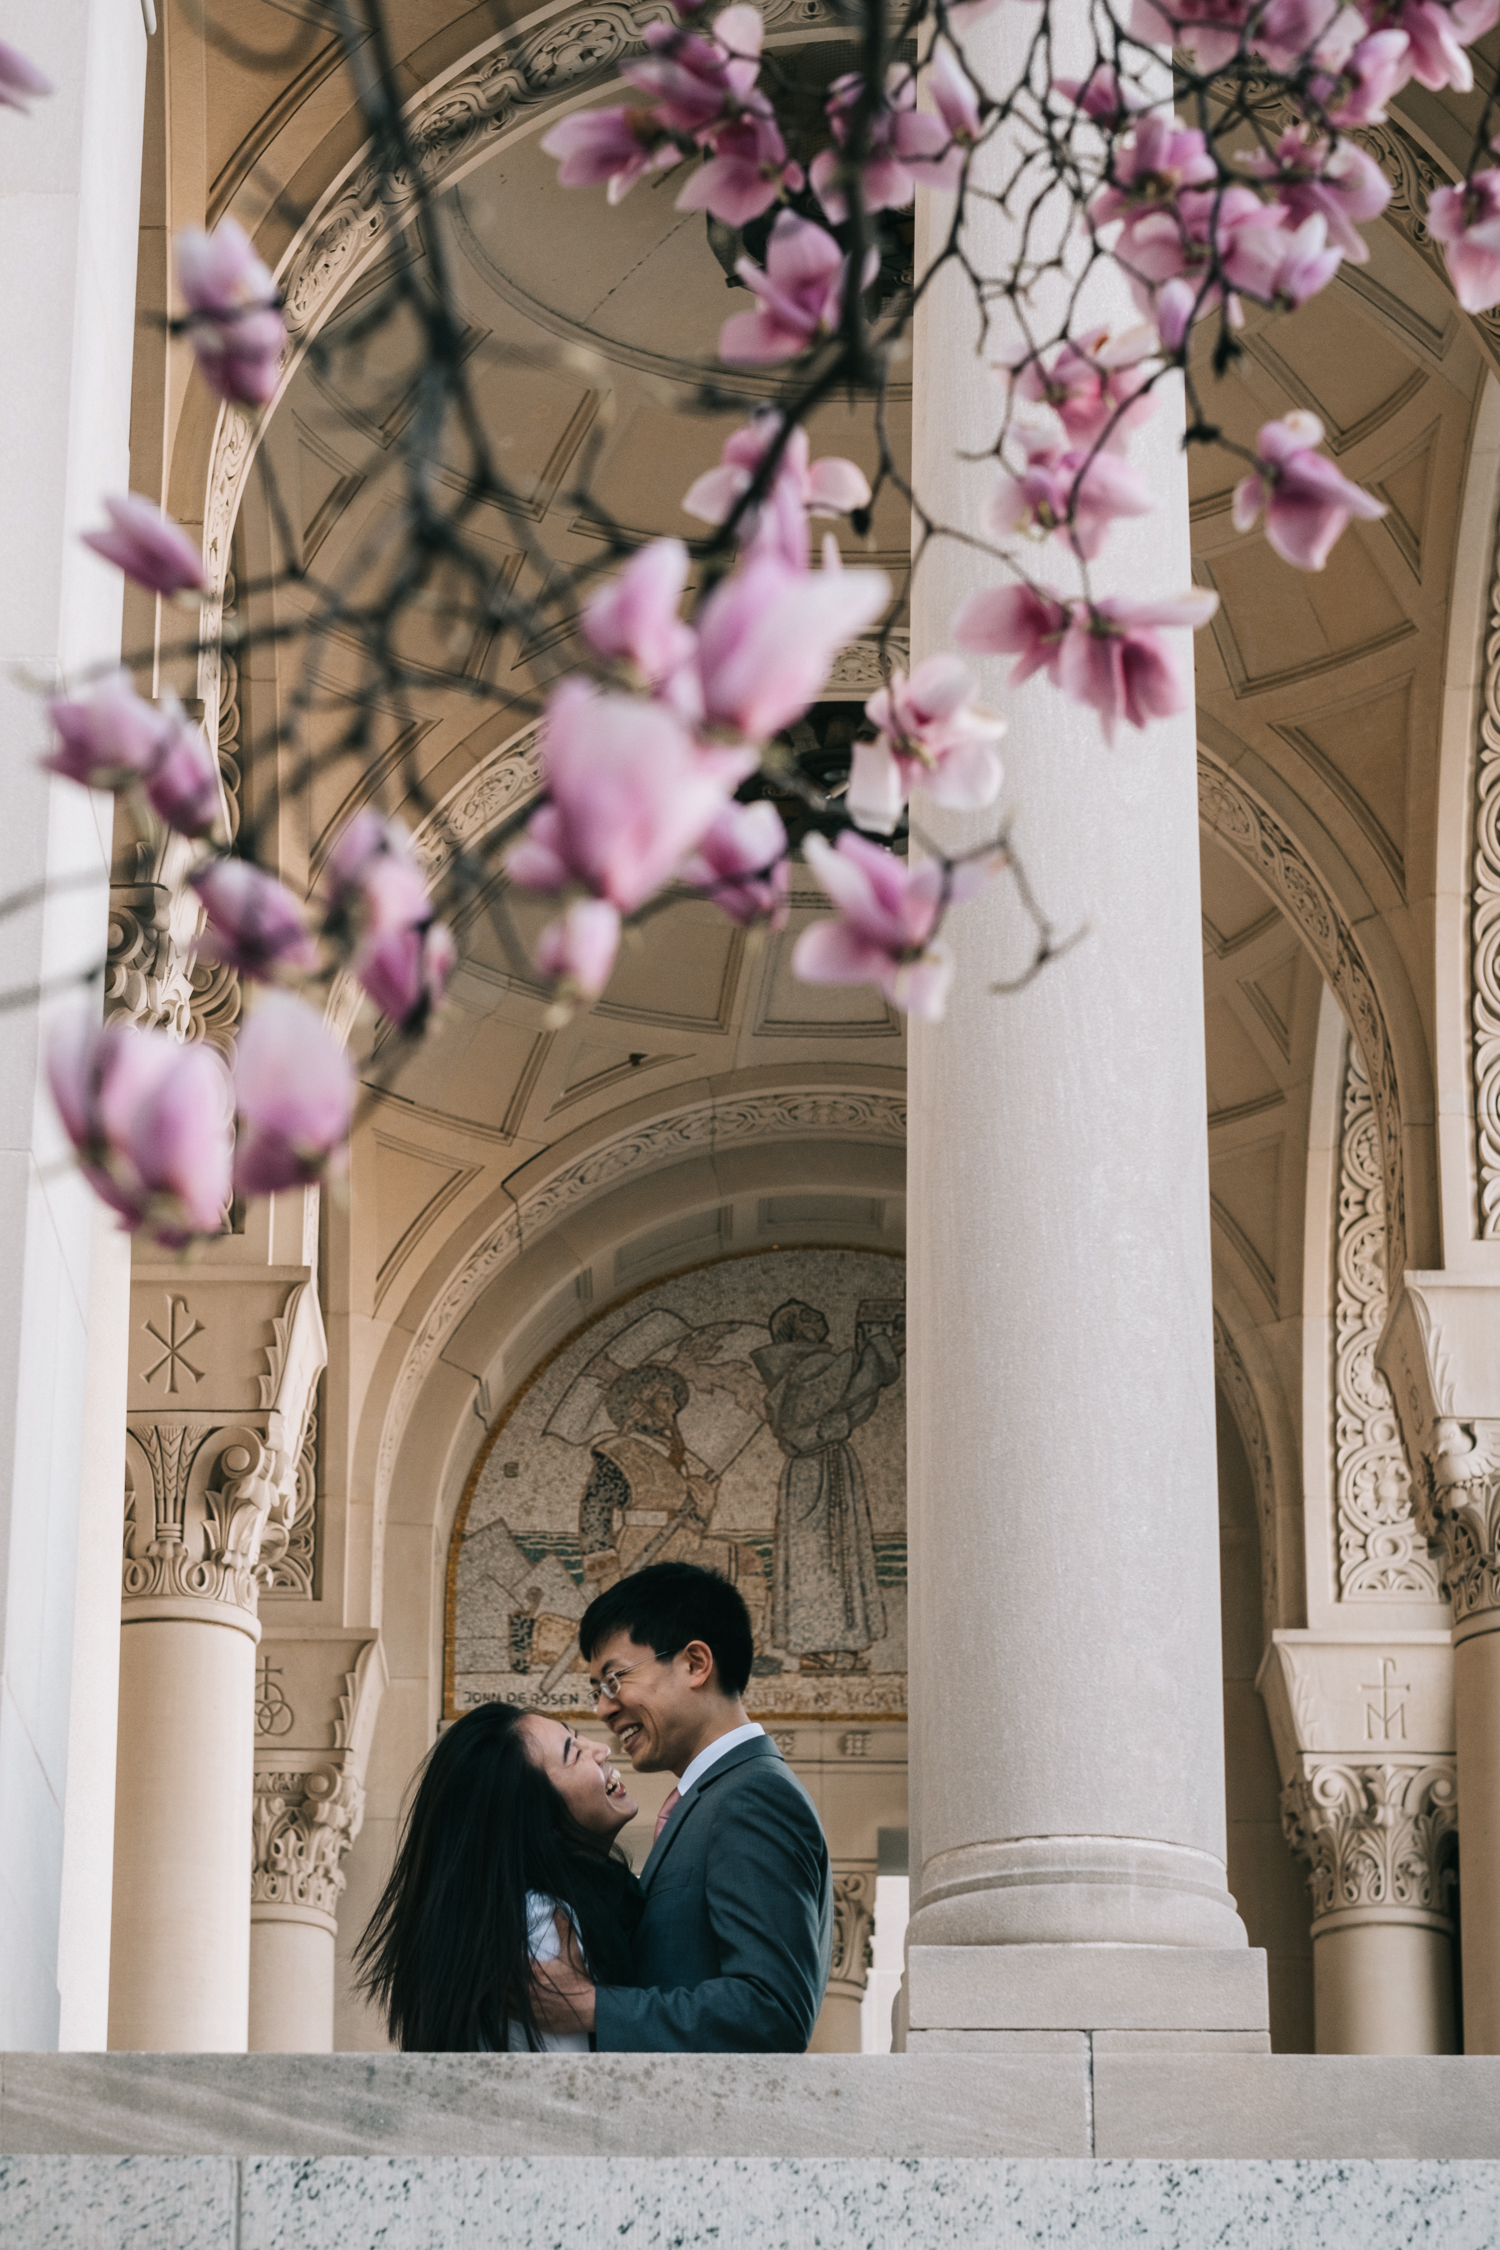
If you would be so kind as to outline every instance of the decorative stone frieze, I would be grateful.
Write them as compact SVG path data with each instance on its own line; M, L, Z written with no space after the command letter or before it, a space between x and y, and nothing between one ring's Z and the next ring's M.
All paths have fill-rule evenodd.
M1335 1917L1381 1908L1452 1931L1447 1907L1453 1877L1449 1839L1457 1824L1457 1790L1454 1760L1385 1760L1369 1764L1309 1759L1281 1792L1282 1825L1291 1848L1307 1861L1313 1901L1315 1937Z
M1440 1599L1438 1574L1417 1518L1399 1424L1387 1382L1374 1361L1387 1316L1385 1192L1379 1129L1364 1063L1356 1041L1347 1044L1341 1105L1340 1159L1334 1237L1333 1447L1337 1514L1339 1599L1364 1602L1390 1596Z

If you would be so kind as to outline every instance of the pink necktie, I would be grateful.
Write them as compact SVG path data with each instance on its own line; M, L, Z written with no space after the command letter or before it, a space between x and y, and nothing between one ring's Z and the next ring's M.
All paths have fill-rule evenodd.
M680 1790L675 1786L662 1804L656 1819L653 1841L661 1836L662 1831L680 1799Z

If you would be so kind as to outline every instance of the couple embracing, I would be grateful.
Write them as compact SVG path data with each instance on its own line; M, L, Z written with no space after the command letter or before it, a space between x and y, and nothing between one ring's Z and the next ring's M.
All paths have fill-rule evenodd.
M742 1701L754 1655L749 1614L737 1590L712 1570L668 1560L621 1579L590 1604L578 1631L597 1711L634 1770L675 1775L639 1882L614 1839L638 1810L606 1746L586 1742L560 1720L500 1702L476 1708L445 1730L425 1764L387 1887L356 1954L364 1985L403 2050L803 2052L822 2003L832 1947L832 1887L826 1843L812 1801Z

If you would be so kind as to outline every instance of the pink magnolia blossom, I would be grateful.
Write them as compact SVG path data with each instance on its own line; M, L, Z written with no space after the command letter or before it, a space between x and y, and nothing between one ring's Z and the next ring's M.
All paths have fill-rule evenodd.
M785 210L778 216L769 239L765 270L746 257L738 261L737 273L760 302L759 311L733 315L720 330L719 357L733 365L771 362L796 356L837 328L842 310L847 261L837 242L824 229ZM867 257L865 285L873 280L879 254L872 248Z
M608 184L608 203L617 204L635 183L649 171L678 163L682 152L663 131L652 111L630 106L573 112L553 126L540 142L545 153L559 160L559 184L567 188Z
M1110 451L1121 451L1131 431L1150 419L1156 405L1146 388L1151 376L1142 363L1155 346L1149 331L1137 329L1117 339L1103 326L1076 339L1067 339L1046 357L1037 355L1014 369L1004 369L1018 398L1051 407L1059 416L1068 439L1075 448L1092 449L1102 442Z
M972 654L1006 654L1018 658L1009 677L1014 688L1039 671L1057 681L1062 641L1070 625L1070 606L1050 589L1022 583L977 591L964 602L953 621L956 645Z
M680 870L680 878L687 886L708 892L732 920L743 925L766 920L776 930L784 926L789 906L790 866L785 826L774 806L764 800L747 805L728 803L701 837L697 849Z
M1308 300L1330 281L1343 259L1342 248L1328 243L1328 224L1322 212L1313 212L1294 228L1286 231L1281 256L1267 293L1273 301L1292 309Z
M137 694L129 675L122 669L99 680L87 701L59 698L49 699L47 710L57 736L56 746L40 760L46 769L87 787L114 791L143 780L161 755L162 714Z
M106 498L103 505L110 520L107 530L82 533L83 543L148 590L167 597L206 590L207 580L201 554L184 532L153 503L133 493L123 498Z
M932 56L927 75L927 90L952 140L960 151L978 141L982 126L979 91L949 46L940 45Z
M1431 195L1427 215L1428 231L1442 244L1454 291L1464 309L1472 314L1487 311L1500 301L1500 169L1491 168L1479 171L1465 183L1440 187Z
M807 516L848 514L869 506L872 490L857 464L836 456L810 462L808 432L800 425L793 430L781 454L768 498L742 516L738 528L742 548L767 546L795 568L807 566ZM734 431L725 443L720 466L697 478L680 504L684 511L714 525L726 522L751 486L761 464L781 429L781 416L773 409L761 409L749 423Z
M1296 411L1261 427L1257 439L1257 470L1241 482L1234 494L1234 522L1237 530L1248 530L1264 507L1267 539L1278 555L1298 568L1321 571L1332 548L1353 515L1371 521L1386 514L1384 505L1345 478L1315 450L1323 439L1322 423L1311 413Z
M1231 319L1241 319L1237 295L1241 291L1265 303L1276 300L1279 284L1306 287L1313 274L1294 260L1288 264L1290 240L1281 206L1264 203L1250 187L1232 186L1223 190L1183 190L1172 208L1146 209L1130 215L1114 250L1142 307L1156 314L1155 293L1161 284L1182 280L1191 287L1195 308L1202 312L1223 293ZM1210 279L1216 264L1225 286Z
M1085 80L1058 78L1053 80L1053 90L1094 121L1116 131L1144 107L1144 98L1137 91L1122 84L1113 68L1106 64L1097 64Z
M404 829L366 806L347 824L334 845L325 870L325 893L331 918L356 937L350 970L380 1011L407 1032L418 1031L441 1000L455 960L454 942L446 927L437 921L426 881Z
M258 994L248 1021L238 1036L233 1077L239 1124L234 1167L235 1187L246 1196L277 1192L316 1181L340 1161L353 1113L356 1080L350 1059L315 1009L291 993L272 989Z
M143 1227L167 1247L180 1248L199 1235L219 1230L231 1193L231 1106L227 1071L213 1048L200 1044L184 1046L164 1030L145 1031L126 1024L99 1025L85 1018L58 1026L48 1043L47 1073L54 1102L89 1183L132 1231Z
M885 572L871 569L798 571L771 554L756 554L713 591L699 618L699 661L707 722L745 741L763 743L802 715L826 680L837 653L878 617L890 600L890 584Z
M217 770L200 728L188 719L176 695L169 690L156 708L139 696L123 669L101 679L87 702L54 697L47 706L58 740L41 762L45 768L85 786L114 791L141 785L154 810L168 826L187 836L204 836L213 826L221 804Z
M914 867L866 837L847 830L834 847L814 832L803 845L807 863L837 911L833 919L814 923L799 936L792 961L796 975L811 983L874 983L897 1009L927 1020L941 1019L955 966L949 949L934 937L946 909L976 895L1004 866L1004 854L998 852L951 867L933 858Z
M1343 8L1340 0L1269 0L1260 13L1251 42L1253 51L1265 57L1274 70L1292 74L1303 60L1323 53L1331 30L1342 11L1352 18L1349 28L1358 37L1358 21L1352 9Z
M1360 41L1347 58L1331 66L1329 75L1315 74L1308 87L1312 97L1322 102L1331 123L1344 128L1385 122L1386 104L1411 78L1410 43L1406 32L1395 28L1379 31Z
M598 998L607 985L616 959L621 932L620 911L606 899L583 897L571 901L562 916L542 929L535 948L535 961L543 974L557 981L565 994L588 1002Z
M975 682L967 667L954 656L939 653L920 664L909 679L898 669L889 684L866 702L865 714L878 730L875 740L855 743L847 803L851 815L862 828L890 834L913 788L922 787L940 807L978 810L994 802L1001 785L1002 767L992 745L1005 731L1004 720L974 706Z
M188 327L200 371L215 394L230 403L265 406L274 395L287 334L273 275L256 253L246 232L232 216L223 217L211 235L203 229L186 229L175 238L177 280L188 309Z
M1089 216L1097 230L1140 209L1162 207L1185 189L1214 181L1216 166L1201 130L1179 127L1171 116L1154 113L1142 117L1125 143L1110 155L1110 181L1090 200Z
M1152 314L1162 352L1175 357L1182 355L1191 327L1205 306L1199 307L1200 290L1179 276L1165 282L1153 293Z
M563 681L550 698L538 757L549 796L507 856L510 877L524 888L556 893L575 883L630 914L661 888L756 761L754 751L700 751L676 714L660 703L600 692L579 678Z
M29 114L28 104L31 100L47 96L56 91L51 80L22 52L7 42L0 41L0 103L24 114Z
M1074 551L1086 560L1095 559L1114 520L1151 513L1156 502L1141 473L1115 453L1059 446L1049 433L1022 430L1015 433L1028 458L1021 472L1003 474L989 507L990 522L1000 534L1027 532L1044 537L1061 530Z
M1246 166L1275 187L1276 198L1295 228L1314 214L1324 217L1329 245L1337 247L1350 262L1364 263L1370 254L1358 225L1379 216L1391 198L1392 188L1375 160L1351 141L1341 139L1332 145L1312 141L1307 127L1296 127L1283 134L1274 151L1254 151Z
M1394 13L1395 26L1406 33L1410 44L1407 61L1411 77L1430 90L1470 91L1474 83L1473 69L1466 48L1485 36L1500 20L1500 0L1406 0Z
M785 190L795 192L804 184L801 166L788 161L785 143L773 118L746 115L716 129L710 157L690 177L677 197L676 208L681 211L706 210L729 227L740 227L765 213Z
M866 212L910 205L918 185L954 188L962 170L962 154L946 116L916 109L917 79L909 66L897 63L888 73L884 104L872 114L867 127L870 155L861 166L862 194ZM830 220L839 225L847 218L847 202L841 184L845 161L833 150L824 150L812 161L809 180ZM834 80L825 106L834 136L841 146L847 142L852 114L866 93L864 74L855 72ZM949 80L943 90L950 104L958 107L956 86Z
M316 949L297 901L278 880L245 859L218 856L205 862L188 879L203 904L207 924L201 950L257 979L269 979L281 970L310 970L316 966Z
M637 684L671 704L690 721L698 716L699 698L694 663L696 636L678 615L689 567L688 549L680 540L655 540L638 550L619 575L590 596L581 617L582 635L597 655L626 666Z
M1162 628L1199 626L1213 614L1219 598L1213 591L1195 589L1190 594L1144 602L1110 599L1091 604L1076 602L1060 648L1056 678L1064 693L1098 711L1107 743L1113 744L1120 720L1142 729L1152 720L1175 715L1190 706L1191 677L1164 636Z
M747 109L768 116L770 106L756 90L764 27L758 8L742 4L726 8L717 18L708 37L665 22L648 25L643 35L649 54L622 66L621 77L654 98L656 116L671 132L698 140Z
M222 793L217 765L200 725L188 717L175 693L169 690L163 697L156 759L145 779L145 793L154 810L166 825L182 835L198 838L208 835L221 815Z
M1238 51L1252 8L1251 0L1134 0L1130 21L1132 37L1165 47L1177 46L1189 51L1199 72L1211 73L1220 70Z

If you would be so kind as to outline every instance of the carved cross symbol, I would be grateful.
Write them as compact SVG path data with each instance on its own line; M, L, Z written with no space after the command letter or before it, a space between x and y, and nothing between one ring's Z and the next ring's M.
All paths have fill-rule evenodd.
M191 1315L186 1299L168 1294L168 1327L165 1334L151 1322L144 1323L145 1330L163 1349L161 1355L143 1373L143 1381L149 1383L159 1372L166 1371L165 1387L168 1394L175 1394L179 1389L178 1374L182 1371L196 1383L202 1380L204 1371L194 1366L186 1357L184 1347L196 1335L205 1332L204 1325Z
M1410 1683L1398 1683L1393 1676L1397 1668L1397 1660L1390 1656L1380 1658L1381 1678L1378 1683L1361 1683L1361 1692L1379 1696L1379 1703L1366 1702L1366 1740L1391 1740L1394 1728L1396 1739L1406 1739L1404 1696L1410 1692ZM1393 1694L1399 1699L1392 1705Z

